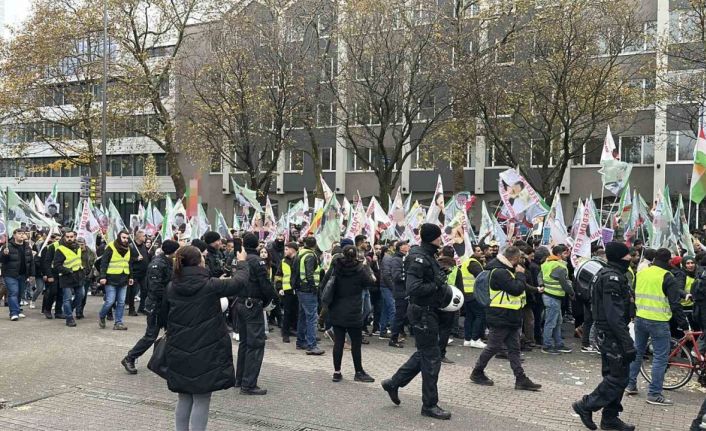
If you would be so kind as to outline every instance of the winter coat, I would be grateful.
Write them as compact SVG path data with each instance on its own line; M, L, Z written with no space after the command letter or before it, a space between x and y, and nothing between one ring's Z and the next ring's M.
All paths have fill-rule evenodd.
M146 277L149 264L151 259L149 250L144 243L141 244L133 243L131 247L131 270L132 278L137 279L142 279ZM141 255L143 259L139 259Z
M489 262L485 269L493 271L489 281L489 288L498 291L503 291L512 296L520 296L525 290L526 277L524 273L516 273L515 270L503 256L500 255L496 258ZM489 327L499 327L520 328L522 325L522 310L514 310L505 308L491 307L486 308L486 319Z
M113 252L111 247L106 246L101 259L100 260L100 279L106 279L108 285L117 286L127 286L130 279L133 279L133 269L135 260L133 260L133 252L131 252L129 265L130 267L129 274L107 274L107 270L113 255ZM128 246L128 250L132 248Z
M83 269L77 271L73 271L65 266L63 265L66 261L66 257L62 251L59 248L54 255L53 267L58 276L59 284L59 288L78 288L81 284L84 277ZM75 253L78 253L79 246L75 242L70 246L62 239L59 245L67 247Z
M333 299L329 307L329 320L332 325L349 328L359 328L363 326L362 302L362 293L367 286L374 282L369 276L370 272L360 261L356 260L351 261L342 257L332 262L333 272L336 278L334 288Z
M231 339L220 304L220 298L231 296L242 296L247 288L248 274L245 262L238 262L238 270L231 279L221 279L211 278L207 269L200 267L184 267L181 276L174 278L167 290L167 339L166 343L167 381L169 390L180 393L202 394L234 387L235 381Z
M5 277L20 278L22 277L27 278L35 275L35 266L31 247L28 242L25 242L21 245L15 243L14 239L10 239L6 245L9 250L9 254L4 254L4 247L0 253L0 263L2 263L2 275ZM21 261L22 255L24 255L25 268L23 273L20 273Z
M406 298L406 289L404 273L404 261L405 255L398 251L394 255L386 257L386 262L385 264L389 272L389 276L393 284L393 295L395 299L402 299Z

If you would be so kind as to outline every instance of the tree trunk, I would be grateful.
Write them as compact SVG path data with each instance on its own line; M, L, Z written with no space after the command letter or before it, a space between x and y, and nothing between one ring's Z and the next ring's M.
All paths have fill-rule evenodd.
M379 189L379 193L378 200L381 206L385 212L389 212L389 197L394 186L391 181L391 175L385 172L381 172L378 176Z
M179 165L177 155L174 151L170 151L166 153L166 158L167 164L169 168L169 174L173 182L175 188L176 194L176 199L180 199L185 195L186 187L185 180Z

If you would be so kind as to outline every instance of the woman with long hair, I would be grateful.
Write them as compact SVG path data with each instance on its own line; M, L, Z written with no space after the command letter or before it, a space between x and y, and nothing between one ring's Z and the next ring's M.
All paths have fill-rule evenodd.
M183 246L175 252L173 278L167 289L167 339L166 343L167 383L170 390L179 394L175 413L176 431L206 430L211 393L218 390L228 389L236 386L231 341L219 298L247 295L247 286L249 274L245 260L246 254L243 250L237 254L237 268L232 279L211 278L200 250L193 246Z

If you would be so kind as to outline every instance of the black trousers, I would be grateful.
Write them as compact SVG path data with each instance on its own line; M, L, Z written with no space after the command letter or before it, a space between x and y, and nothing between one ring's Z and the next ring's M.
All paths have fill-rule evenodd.
M298 299L296 295L292 293L286 293L281 298L281 306L283 313L281 328L281 332L283 336L287 335L296 328L298 315Z
M521 364L520 349L520 328L504 327L490 327L489 331L487 344L485 348L481 353L474 367L474 372L480 372L484 371L489 361L498 353L507 348L507 354L511 367L516 378L524 376L524 370Z
M147 286L147 281L146 276L141 278L135 279L135 284L139 285L135 288L137 293L139 291L140 303L138 310L141 311L145 311L145 303L147 296L148 291ZM134 300L133 305L134 307Z
M696 417L693 421L690 428L689 427L689 431L699 431L701 430L700 426L703 420L703 418L706 413L706 398L705 398L698 413Z
M395 307L396 311L394 320L391 326L391 340L398 341L399 335L403 330L405 321L407 319L408 301L406 298L395 298Z
M134 360L143 355L154 343L158 336L160 329L158 323L158 314L159 310L152 310L146 317L147 325L146 330L144 335L127 354L127 357Z
M236 383L240 383L242 388L249 389L256 387L264 356L266 338L265 337L265 326L262 303L253 304L249 309L240 299L235 305L239 328L239 335L240 339L237 357L236 372Z
M348 328L337 326L333 326L334 336L333 359L334 371L340 372L346 336L347 333L349 335L351 342L351 351L355 373L363 371L362 362L362 328Z
M379 288L378 289L370 291L370 297L372 309L373 319L373 332L380 330L379 326L382 308L382 295Z
M446 352L449 338L453 329L454 329L455 313L449 312L439 312L439 341L440 355L442 358L446 356Z
M534 316L534 334L535 342L541 343L543 338L543 317L544 306L541 297L537 297L532 305L532 309Z
M46 282L42 305L42 312L51 312L52 308L52 304L56 304L54 306L55 314L63 314L62 308L63 304L63 291L59 288L59 284L56 280L51 283Z
M619 343L616 338L599 330L598 335L598 343L601 348L602 370L603 380L591 394L584 396L582 401L586 409L593 411L597 411L603 408L603 418L616 418L623 408L621 403L624 391L628 384L629 374L629 363L625 363ZM605 337L603 341L600 340Z
M408 385L421 371L422 377L422 399L424 408L430 408L438 405L438 392L437 385L441 363L440 360L441 356L439 348L439 316L437 311L417 306L412 304L408 309L408 316L415 335L415 346L417 350L398 370L391 378L392 383L399 388Z
M590 332L593 325L593 320L591 307L590 303L583 302L583 323L582 327L583 331L582 338L582 346L587 347L591 345L590 340Z

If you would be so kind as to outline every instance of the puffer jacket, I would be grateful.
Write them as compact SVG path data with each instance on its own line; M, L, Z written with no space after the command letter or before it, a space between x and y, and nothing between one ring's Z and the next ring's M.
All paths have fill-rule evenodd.
M517 273L504 256L500 255L495 259L491 260L485 269L488 270L494 270L490 276L489 285L490 290L502 291L509 295L518 296L522 294L525 290L526 277L524 273ZM489 327L499 327L520 328L522 325L522 310L516 310L494 307L488 307L486 310L486 319Z
M370 285L373 281L370 277L370 273L360 260L351 260L341 257L332 262L333 272L336 278L332 302L329 306L329 320L332 325L349 328L359 328L363 326L362 302L362 293L365 289L365 286Z
M6 277L18 278L21 277L30 277L35 276L35 265L32 250L27 241L22 244L17 244L12 238L5 247L9 250L9 254L5 255L4 248L0 252L0 262L2 265L2 275ZM25 266L24 273L20 273L22 255L24 255Z

